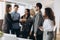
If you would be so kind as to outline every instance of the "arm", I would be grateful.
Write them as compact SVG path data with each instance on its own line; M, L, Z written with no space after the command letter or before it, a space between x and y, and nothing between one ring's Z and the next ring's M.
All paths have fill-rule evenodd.
M34 26L33 24L34 28L34 33L36 34L38 27L37 25L39 25L35 23L36 14L35 17L33 19Z
M42 15L40 14L39 18L39 22L38 23L39 27L42 27L43 25L44 20Z
M42 15L40 13L39 20L39 24L38 22L39 28L42 32L43 30L43 24L44 20Z

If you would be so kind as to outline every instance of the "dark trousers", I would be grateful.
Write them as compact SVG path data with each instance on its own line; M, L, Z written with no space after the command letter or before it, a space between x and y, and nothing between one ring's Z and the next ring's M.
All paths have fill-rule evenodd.
M10 33L10 29L7 29L5 33L11 34Z
M20 29L12 29L11 32L12 34L16 34L17 37L20 37Z
M36 40L43 40L43 31L42 31L39 29L38 28L36 35Z
M35 38L32 34L30 37L30 39L35 40Z
M30 34L30 39L35 40L34 34L33 30L31 36Z
M22 33L22 38L27 38L29 34L26 30L23 30Z
M11 29L12 28L8 26L7 29L6 31L5 29L5 33L11 34L10 33Z

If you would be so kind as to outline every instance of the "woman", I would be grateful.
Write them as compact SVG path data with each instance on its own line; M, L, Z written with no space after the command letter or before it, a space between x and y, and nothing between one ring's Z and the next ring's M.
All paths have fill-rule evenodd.
M4 22L3 26L4 24L3 29L3 31L6 33L10 33L11 27L12 27L12 23L11 14L10 16L11 9L12 9L10 4L7 4L6 7L6 12Z
M32 22L32 24L33 24L33 20L35 15L35 13L34 9L30 9L30 18L32 19L30 19ZM32 26L31 29L29 35L30 33L30 39L31 39L35 40L34 35L34 29L33 25Z
M22 31L23 38L27 38L29 34L28 35L29 31L29 28L30 30L29 25L29 21L28 20L30 16L30 11L31 10L27 9L26 8L25 13L21 18L21 21L20 21L22 25L23 26Z
M43 25L44 32L43 36L43 40L53 40L53 31L55 24L55 17L53 12L51 8L47 7L49 8L45 8L45 17L44 15L45 19Z

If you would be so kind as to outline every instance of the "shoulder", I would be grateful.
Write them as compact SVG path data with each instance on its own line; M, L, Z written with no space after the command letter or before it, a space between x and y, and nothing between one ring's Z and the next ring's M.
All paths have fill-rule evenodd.
M8 13L6 13L5 16L6 18L8 15Z
M4 18L8 17L7 16L7 14L5 14Z
M15 12L11 12L11 15L15 14L13 13Z
M16 13L19 15L20 15L20 13Z
M45 19L43 25L44 26L49 25L50 24L48 19Z
M19 15L21 14L17 13L18 16L21 16Z
M52 24L50 23L54 22L49 19L45 19L44 22L48 24Z

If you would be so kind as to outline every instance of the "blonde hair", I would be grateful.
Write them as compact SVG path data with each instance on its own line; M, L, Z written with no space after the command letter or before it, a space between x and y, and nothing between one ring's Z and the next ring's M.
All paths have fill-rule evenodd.
M30 9L30 16L32 12L33 15L35 15L35 13L34 9Z

